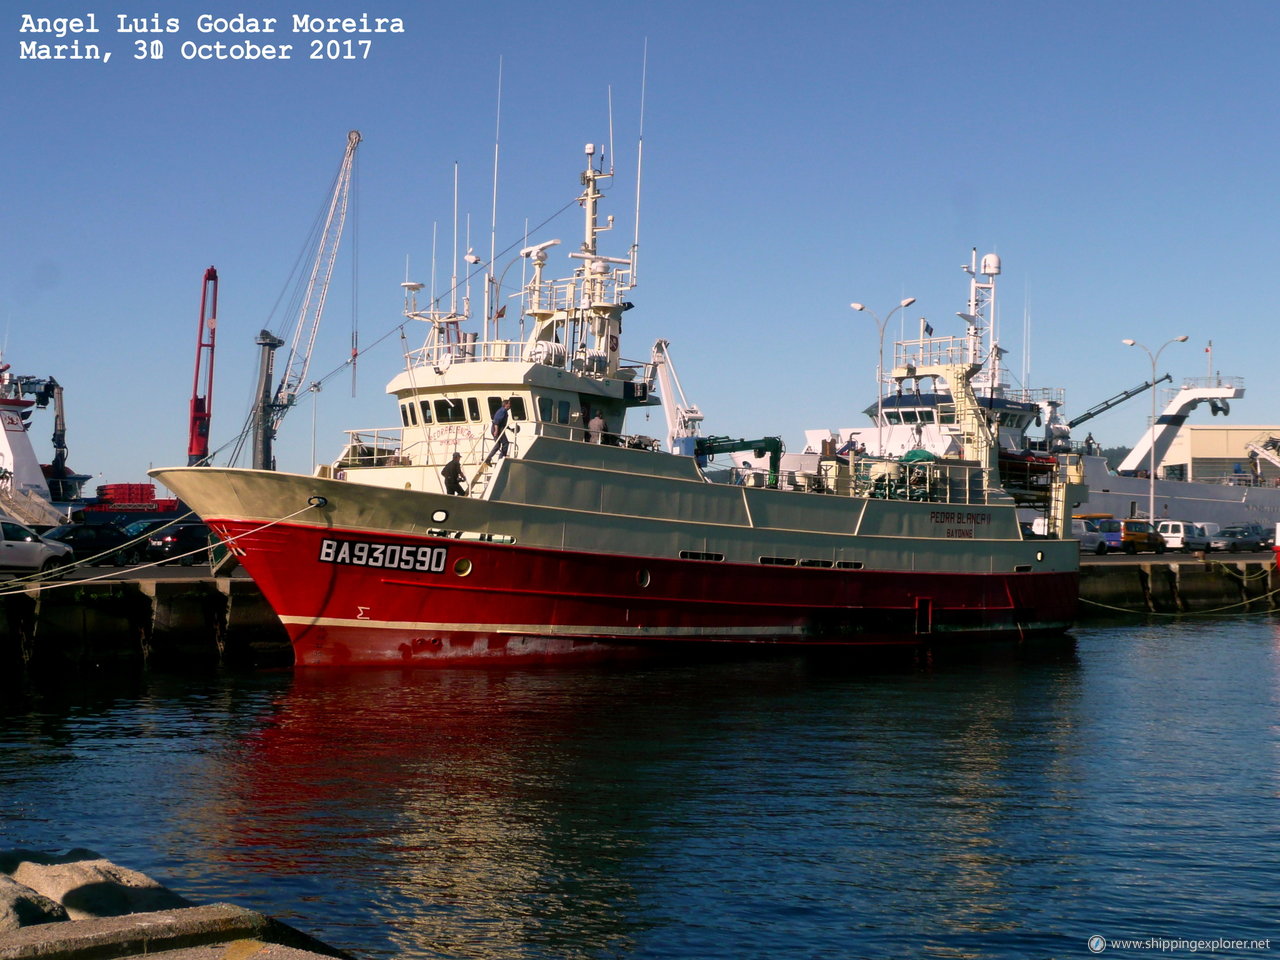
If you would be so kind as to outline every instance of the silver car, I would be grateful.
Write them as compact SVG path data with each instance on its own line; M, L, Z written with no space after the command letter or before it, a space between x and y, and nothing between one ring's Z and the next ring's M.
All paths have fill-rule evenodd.
M1071 522L1072 530L1071 536L1079 541L1080 551L1104 556L1107 552L1107 545L1104 537L1096 525L1091 520L1079 518L1073 518Z
M1265 548L1264 538L1253 531L1245 528L1232 526L1224 528L1211 538L1211 549L1229 552L1257 552Z
M66 544L41 537L28 527L8 517L0 517L0 572L23 574L38 572L52 572L72 561L72 548Z

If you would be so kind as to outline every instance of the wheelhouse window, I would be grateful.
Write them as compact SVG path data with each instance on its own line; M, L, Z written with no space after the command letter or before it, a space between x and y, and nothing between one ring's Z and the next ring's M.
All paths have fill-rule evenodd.
M424 424L432 424L432 416L430 402L425 400L419 401L419 405L421 412L421 422Z
M490 396L488 400L489 412L491 419L506 398L511 400L510 417L515 420L526 420L527 416L524 398L519 396L503 397ZM549 416L541 416L542 402L550 399L539 397L539 403L540 419L549 420Z
M466 414L462 399L439 399L435 401L436 422L444 424L466 422Z
M538 417L542 422L551 422L553 419L553 412L554 402L551 397L543 396L537 397Z
M409 412L410 407L406 404L400 405L400 410L402 421L402 426L408 427L410 425L409 416Z
M470 396L467 400L467 405L470 421L480 421L480 408L478 399Z

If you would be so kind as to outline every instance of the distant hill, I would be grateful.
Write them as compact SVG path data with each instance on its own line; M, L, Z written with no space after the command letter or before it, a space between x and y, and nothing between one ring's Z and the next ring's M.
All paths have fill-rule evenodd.
M1118 469L1119 465L1130 452L1132 448L1120 447L1101 448L1101 455L1105 457L1110 467L1114 470Z

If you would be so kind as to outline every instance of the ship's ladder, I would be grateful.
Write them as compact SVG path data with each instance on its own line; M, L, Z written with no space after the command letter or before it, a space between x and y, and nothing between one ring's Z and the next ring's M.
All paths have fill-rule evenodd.
M496 465L487 461L481 461L476 466L466 486L466 496L471 497L479 497L483 498L497 470Z

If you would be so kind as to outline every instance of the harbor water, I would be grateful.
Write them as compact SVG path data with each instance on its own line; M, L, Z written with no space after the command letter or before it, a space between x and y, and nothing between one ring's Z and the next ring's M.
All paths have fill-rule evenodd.
M1114 940L1166 941L1165 953L1243 956L1280 950L1275 891L1280 884L1280 618L1257 616L1082 627L1065 643L889 663L801 656L526 670L323 671L65 678L0 687L0 847L56 851L85 846L201 902L228 901L272 915L361 957L478 958L1083 957L1090 937L1105 937L1104 955L1128 952Z

